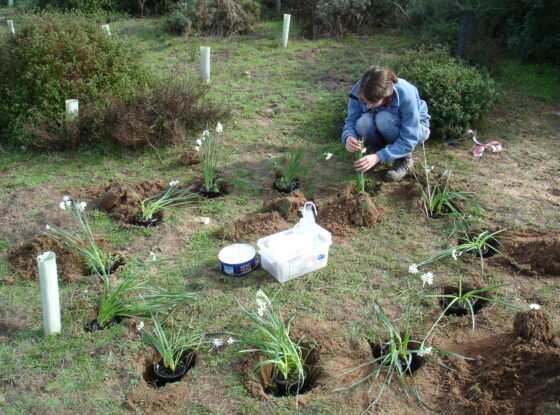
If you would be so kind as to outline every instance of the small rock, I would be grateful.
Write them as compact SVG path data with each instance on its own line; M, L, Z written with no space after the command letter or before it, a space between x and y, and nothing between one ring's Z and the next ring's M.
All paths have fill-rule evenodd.
M7 285L11 285L13 284L15 280L13 276L6 276L1 280L0 280L3 284Z

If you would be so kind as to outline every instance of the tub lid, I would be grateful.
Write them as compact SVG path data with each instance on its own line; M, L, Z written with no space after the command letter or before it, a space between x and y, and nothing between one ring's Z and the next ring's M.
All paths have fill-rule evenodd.
M253 246L246 244L233 244L223 248L218 255L220 262L231 265L240 264L251 261L256 255L256 250Z

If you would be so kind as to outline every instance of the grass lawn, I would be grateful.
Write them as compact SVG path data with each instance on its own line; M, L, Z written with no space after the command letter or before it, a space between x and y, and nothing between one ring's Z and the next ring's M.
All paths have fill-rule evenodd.
M428 361L415 377L425 408L413 397L407 398L395 380L373 408L383 378L373 379L346 392L332 392L357 380L357 375L337 376L372 359L367 340L387 336L382 325L374 319L373 302L378 299L396 326L403 325L408 296L421 290L420 278L408 274L408 267L453 244L446 235L452 220L425 218L418 195L410 196L404 191L415 186L413 179L401 184L383 183L384 165L365 175L375 190L371 195L387 213L378 225L334 238L326 268L279 285L263 268L237 279L221 275L216 261L219 250L230 243L216 233L242 216L262 211L263 201L271 200L272 161L295 145L304 145L312 167L302 181L301 190L320 205L328 203L353 180L352 157L339 145L347 93L369 64L385 64L413 41L394 33L334 40L304 40L295 31L287 48L280 48L281 21L260 22L252 35L228 38L168 36L158 19L124 20L111 25L113 35L133 39L154 71L170 77L198 77L198 47L212 47L211 96L231 108L232 119L226 120L220 170L231 177L244 178L260 188L240 188L225 197L204 201L168 214L163 224L151 229L124 227L99 210L90 211L94 230L105 237L110 248L130 257L125 273L135 273L164 288L197 291L200 302L175 310L176 321L194 321L201 329L226 339L222 332L244 333L249 327L239 305L256 310L255 293L263 288L286 318L293 316L293 335L319 343L321 384L299 399L260 396L248 357L234 344L218 349L205 344L184 381L157 390L148 387L142 375L154 352L136 328L137 318L98 333L84 333L83 326L95 312L100 287L95 277L60 283L63 331L60 335L43 337L38 280L23 280L8 263L8 251L36 237L48 223L71 227L68 214L57 208L63 195L79 193L93 206L85 190L111 181L126 184L156 180L189 182L201 177L199 166L185 167L178 163L180 155L193 147L196 136L183 145L154 151L109 153L100 149L58 153L13 152L0 148L0 211L3 215L0 228L0 332L0 413L7 414L310 414L361 414L368 408L378 414L473 414L473 402L491 402L494 411L522 410L517 402L507 404L477 388L485 380L475 364L444 362L465 373L459 375ZM472 157L473 142L463 141L447 147L427 141L427 157L435 172L452 169L454 186L471 192L487 209L480 229L538 229L544 243L558 244L560 209L560 147L558 143L560 90L545 85L558 77L552 72L509 62L499 77L503 92L500 101L477 130L480 141L501 141L503 152ZM498 292L497 298L523 309L536 302L552 314L553 323L558 327L559 288L558 275L523 272L524 267L494 258L487 261L482 276L478 259L466 255L457 261L447 259L421 268L435 274L434 286L424 289L435 294L442 286L456 283L459 272L470 285L511 284ZM515 311L491 304L477 315L477 329L472 333L468 319L446 316L431 345L487 362L500 351L491 348L516 339L511 330ZM423 299L416 303L413 333L424 334L438 315L437 303ZM263 234L253 234L243 240L254 245ZM416 171L420 171L421 151L415 151ZM485 366L497 376L507 376L494 366ZM165 262L150 263L150 251ZM518 76L526 69L533 76ZM559 261L555 256L542 261Z

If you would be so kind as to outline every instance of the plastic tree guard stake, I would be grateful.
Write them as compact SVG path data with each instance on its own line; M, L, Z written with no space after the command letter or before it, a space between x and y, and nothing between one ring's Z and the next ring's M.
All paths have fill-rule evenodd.
M79 100L75 99L69 99L65 101L66 109L66 120L69 121L76 120L74 119L78 118L79 112Z
M202 82L206 83L210 83L210 47L204 46L200 46L200 78Z
M41 300L45 335L59 333L61 329L60 308L56 261L56 256L54 252L46 252L37 257L39 271Z
M281 0L275 0L275 7L277 11L280 11L281 9Z
M103 23L102 28L108 36L111 36L111 33L109 24L104 24Z
M15 29L13 20L7 20L7 24L10 32L13 34L15 34Z
M289 14L284 14L283 29L282 43L283 47L287 47L288 43L289 33L290 29L290 25L291 15Z
M8 0L8 7L11 7L9 8L13 7L14 3L13 4L13 0Z

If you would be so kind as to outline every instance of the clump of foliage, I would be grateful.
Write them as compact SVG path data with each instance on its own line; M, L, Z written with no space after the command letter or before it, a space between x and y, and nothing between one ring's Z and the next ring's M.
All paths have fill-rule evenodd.
M432 139L448 139L460 136L477 121L483 118L496 101L498 92L494 80L487 74L475 68L467 66L450 56L446 50L441 48L430 50L407 51L393 60L393 66L399 77L406 79L417 86L423 99L428 103L429 111L432 117L431 121Z
M107 15L107 13L129 13L135 15L164 15L170 12L180 0L36 0L37 7L41 9L52 9L69 11L70 10L76 10L89 15Z
M108 96L102 109L94 109L90 114L84 114L84 124L89 133L99 141L108 140L122 147L133 148L156 147L183 142L186 138L185 131L190 130L201 130L210 122L215 122L228 116L228 110L205 98L210 87L199 83L169 79L155 82L151 87L142 88L135 93L124 97L116 96Z
M150 77L146 68L141 64L139 55L127 44L106 35L98 24L78 13L65 14L46 12L40 14L24 16L18 25L18 29L14 36L5 36L0 39L0 131L0 142L35 147L48 147L54 144L37 138L32 130L42 123L48 123L50 128L64 135L65 99L73 98L80 100L81 105L96 105L101 103L103 95L110 91L114 96L123 97L129 95L137 88L148 85ZM62 138L63 143L69 138Z
M234 34L249 32L260 14L260 4L253 0L218 0L214 1L202 0L189 0L180 2L175 9L165 20L165 26L168 31L175 34L180 35L187 33L196 32L213 33L228 36Z

